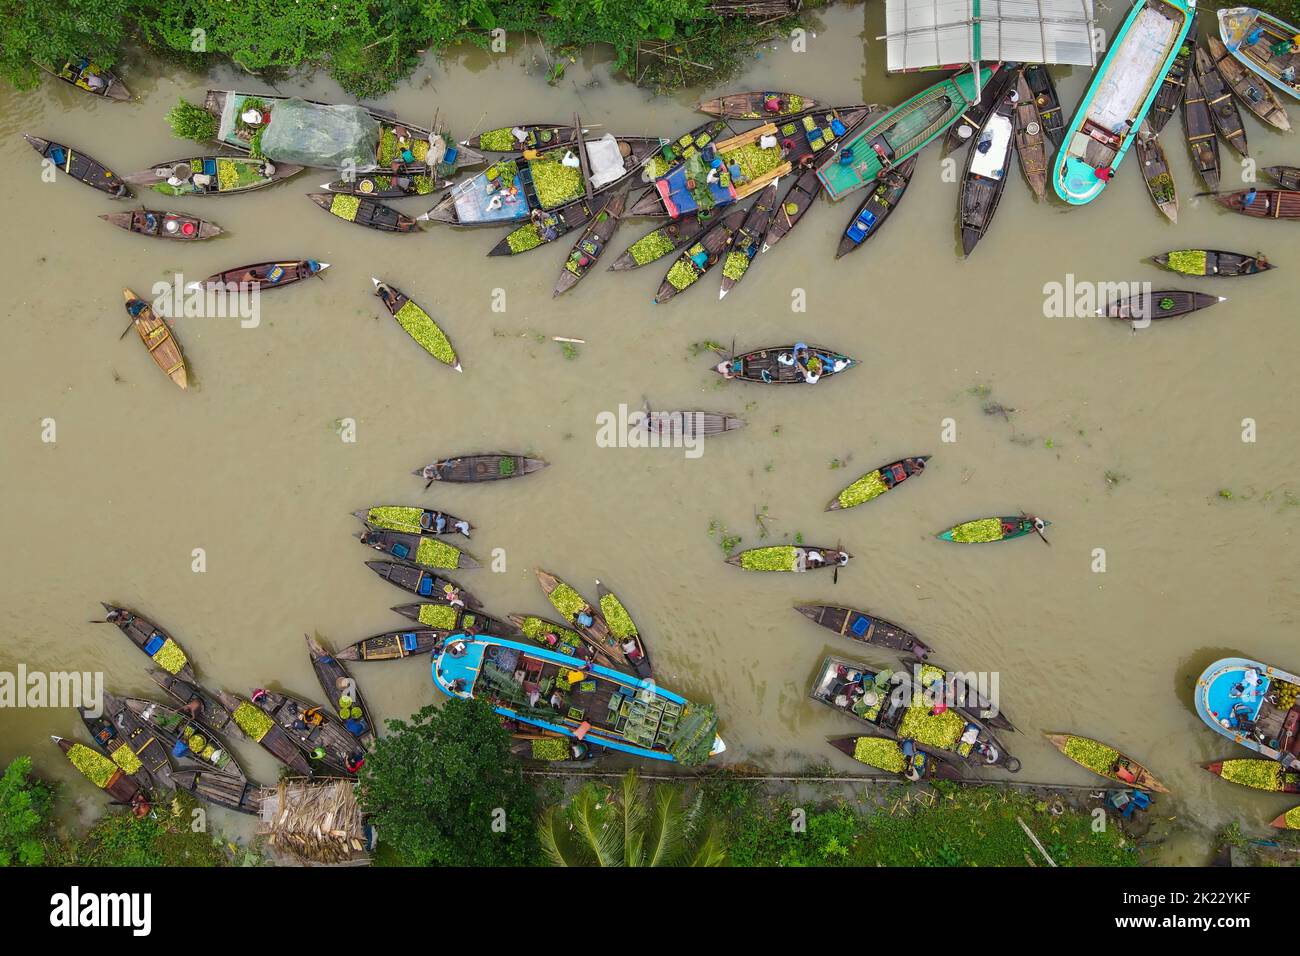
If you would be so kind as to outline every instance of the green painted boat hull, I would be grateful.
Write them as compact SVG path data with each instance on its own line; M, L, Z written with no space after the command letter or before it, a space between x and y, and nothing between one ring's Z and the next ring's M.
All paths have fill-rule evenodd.
M970 543L995 543L999 541L1005 541L1035 533L1032 525L1025 527L1011 534L1006 534L1002 537L988 542L955 542L952 534L959 525L940 533L936 537L942 540L965 544ZM1000 521L1021 521L1020 516L999 518ZM1044 530L1051 525L1050 521L1043 520Z

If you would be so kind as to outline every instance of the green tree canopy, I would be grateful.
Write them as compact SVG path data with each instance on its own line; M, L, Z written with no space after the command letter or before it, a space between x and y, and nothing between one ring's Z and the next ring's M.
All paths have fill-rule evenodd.
M30 779L31 757L21 756L11 761L0 780L0 866L23 865L38 866L45 862L45 847L42 839L49 826L53 803L53 789L42 781Z
M0 0L0 72L20 89L30 89L38 83L37 62L56 70L68 59L84 55L105 67L112 64L125 37L127 11L133 5L130 0L60 0L56 2L39 2L35 0Z

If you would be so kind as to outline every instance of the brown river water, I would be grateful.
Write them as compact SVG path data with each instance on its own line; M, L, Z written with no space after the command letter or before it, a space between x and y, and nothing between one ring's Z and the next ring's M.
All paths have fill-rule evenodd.
M1235 217L1200 199L1176 119L1162 136L1184 201L1177 227L1156 214L1131 156L1106 194L1088 208L1037 202L1015 173L989 236L963 261L954 223L957 188L934 145L923 153L904 206L870 246L836 262L835 243L860 198L819 206L721 303L715 274L664 306L651 301L670 259L634 273L592 275L560 301L550 296L568 241L510 260L483 256L503 233L432 226L421 236L382 235L329 218L301 195L330 177L317 170L247 196L149 202L215 219L228 235L184 247L129 235L94 218L124 207L73 182L45 183L23 131L79 146L121 173L199 151L172 136L162 117L179 95L200 102L205 87L263 89L256 79L176 73L134 60L124 71L137 103L103 103L47 79L36 93L0 92L0 180L9 227L0 238L7 287L0 410L7 559L1 581L0 670L99 670L116 693L155 695L143 658L115 629L89 624L103 599L135 607L178 637L207 683L244 693L263 682L318 697L301 635L314 631L337 646L404 623L387 609L410 598L367 572L352 510L380 503L439 506L477 525L468 550L485 563L503 548L506 568L459 575L494 613L549 611L531 570L542 566L593 594L597 575L617 590L640 624L664 685L717 706L728 750L721 761L795 772L818 762L853 771L822 739L860 727L806 698L812 675L827 652L889 665L886 654L836 639L790 609L798 601L862 606L917 631L948 667L998 673L1000 705L1023 732L1005 735L1026 780L1089 784L1096 779L1058 754L1039 732L1067 730L1103 739L1144 761L1175 792L1155 808L1200 829L1238 819L1257 836L1289 803L1212 778L1198 763L1247 753L1207 729L1191 710L1192 682L1207 662L1231 652L1296 669L1299 593L1293 563L1300 455L1290 372L1300 346L1295 318L1296 226ZM610 76L607 57L581 59L553 89L518 42L504 57L475 52L427 64L380 105L425 123L437 112L458 137L502 123L582 118L621 134L675 135L700 122L691 106L706 90L659 97ZM176 328L193 372L188 394L164 380L126 326L119 290L267 259L300 257L332 263L325 277L266 297L257 329L230 319L178 319ZM937 78L885 74L882 6L832 8L802 54L771 44L728 89L792 88L829 102L899 102ZM1156 288L1202 288L1230 297L1211 311L1136 332L1103 318L1044 318L1044 286L1075 281L1153 281ZM691 343L734 340L741 350L804 339L859 357L862 367L810 389L722 383ZM658 407L726 409L750 422L690 459L679 449L598 448L595 416L648 399ZM712 522L754 546L794 539L845 548L857 556L838 577L747 574L724 563ZM433 458L498 448L540 454L552 467L519 481L424 490L410 470ZM75 780L46 735L85 736L72 709L0 712L0 761L31 752L41 774ZM429 309L456 343L465 374L439 367L404 337L371 293L370 275L385 276ZM1279 268L1260 277L1197 281L1159 272L1142 258L1196 245L1270 255ZM357 665L353 671L381 717L404 717L435 697L425 661ZM932 535L961 520L1023 508L1051 519L1050 548L1031 538L984 547L953 546ZM824 503L854 478L887 460L932 453L928 474L856 511L823 513ZM1300 162L1300 147L1246 117L1259 164ZM1086 87L1086 70L1053 69L1068 112ZM274 780L271 758L246 743L239 748L253 777ZM279 88L342 101L330 81ZM102 799L81 780L68 790L87 812ZM645 219L622 226L617 250L652 226ZM548 339L585 338L574 358ZM337 420L356 420L356 442L341 441ZM1225 189L1241 175L1225 146ZM1242 442L1242 419L1256 420L1258 441ZM1016 409L1007 417L983 413L986 401ZM42 442L43 420L54 419L57 441ZM396 204L415 214L431 204L416 198ZM1196 848L1170 862L1202 862Z

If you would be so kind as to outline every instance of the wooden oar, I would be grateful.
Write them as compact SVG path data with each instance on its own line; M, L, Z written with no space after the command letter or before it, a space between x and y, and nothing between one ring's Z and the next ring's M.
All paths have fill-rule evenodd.
M1037 518L1029 515L1021 508L1020 513L1021 517L1030 520L1034 522L1034 530L1044 543L1050 546L1051 542L1046 539L1042 529L1039 527Z

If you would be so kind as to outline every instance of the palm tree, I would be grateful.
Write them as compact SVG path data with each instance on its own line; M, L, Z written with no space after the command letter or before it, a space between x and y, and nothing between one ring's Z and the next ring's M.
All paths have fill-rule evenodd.
M726 855L714 828L702 819L702 794L689 800L678 786L660 783L653 790L652 806L648 804L636 770L629 770L617 788L587 784L571 800L566 808L548 807L540 820L539 839L544 853L554 866L693 866L716 867L724 864Z

